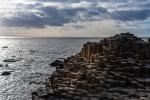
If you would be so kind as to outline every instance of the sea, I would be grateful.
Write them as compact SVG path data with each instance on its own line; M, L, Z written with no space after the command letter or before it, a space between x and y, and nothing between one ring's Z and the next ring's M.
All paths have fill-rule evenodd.
M45 86L45 81L50 75L52 73L55 71L55 67L50 66L50 63L57 59L63 60L64 59L79 52L81 50L83 43L85 43L88 41L97 42L101 40L103 38L96 37L98 38L72 38L66 37L68 38L0 38L0 100L31 100L31 93L35 91L39 88ZM7 71L7 72L12 73L9 75L2 75L2 73Z

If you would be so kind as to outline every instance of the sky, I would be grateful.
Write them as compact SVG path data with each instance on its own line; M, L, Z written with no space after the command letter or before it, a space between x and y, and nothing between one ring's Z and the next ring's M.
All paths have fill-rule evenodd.
M123 32L129 32L133 33L138 36L150 37L150 0L0 0L0 36L35 37L104 37L111 36Z

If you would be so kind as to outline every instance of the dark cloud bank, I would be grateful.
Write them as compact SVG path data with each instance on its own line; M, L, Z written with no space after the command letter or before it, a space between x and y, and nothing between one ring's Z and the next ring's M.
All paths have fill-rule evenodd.
M81 0L88 2L90 5L86 7L71 7L71 6L59 8L56 6L45 6L40 2L48 2L67 3L79 3L82 1L80 0L38 0L36 4L28 5L27 4L26 9L29 11L27 12L17 12L14 16L10 17L4 18L2 20L3 25L11 27L25 27L30 28L34 27L39 28L43 28L46 26L63 26L64 24L81 21L94 21L105 20L109 19L123 21L123 22L130 21L139 20L143 20L147 19L150 15L150 11L147 6L148 4L147 4L143 10L141 6L141 9L134 10L132 9L115 11L111 12L108 11L108 8L99 7L95 4L101 2L103 2L112 3L108 0L94 0L96 1L90 0ZM35 9L39 12L30 12L30 9ZM126 2L122 0L122 2L120 1L122 3L123 3L125 7ZM137 1L137 5L139 5L138 3Z

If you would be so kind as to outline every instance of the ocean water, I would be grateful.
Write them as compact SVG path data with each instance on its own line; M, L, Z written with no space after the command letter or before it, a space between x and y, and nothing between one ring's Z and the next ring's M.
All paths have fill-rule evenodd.
M57 59L63 59L71 55L73 55L80 51L82 44L88 41L98 41L102 38L35 38L37 39L31 38L1 38L0 41L0 65L0 74L5 71L10 71L11 73L10 75L6 76L4 76L0 75L0 100L31 100L31 92L35 91L40 87L44 87L45 83L45 79L49 77L52 72L55 71L55 68L50 66L49 64L53 61ZM14 59L19 61L13 62L4 62L5 59Z

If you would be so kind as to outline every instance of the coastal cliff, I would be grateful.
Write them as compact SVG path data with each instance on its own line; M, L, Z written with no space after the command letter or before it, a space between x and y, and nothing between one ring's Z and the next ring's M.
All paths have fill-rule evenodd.
M50 76L45 88L46 89L39 89L35 92L32 93L32 100L55 100L59 99L66 100L132 100L150 100L150 40L146 42L134 35L129 33L122 33L111 37L105 38L99 42L88 42L85 44L83 44L83 47L79 53L64 60L62 67L56 67L56 71Z

